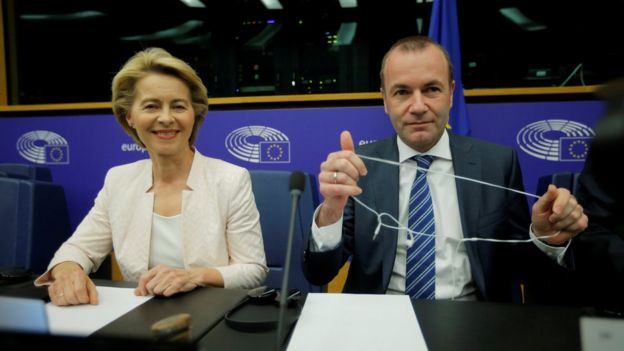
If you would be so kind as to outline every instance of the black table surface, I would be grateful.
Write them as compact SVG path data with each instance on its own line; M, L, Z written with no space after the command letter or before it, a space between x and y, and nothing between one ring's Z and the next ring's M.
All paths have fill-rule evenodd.
M579 318L582 314L580 309L568 307L502 304L470 301L444 301L417 300L412 303L429 350L565 350L569 351L580 350Z
M429 350L564 350L569 351L580 350L579 318L584 314L583 310L571 307L535 305L514 305L471 301L425 300L414 300L412 304ZM276 329L254 332L244 332L232 329L222 319L197 341L198 348L205 350L276 350ZM45 288L34 288L32 281L0 287L0 295L5 295L40 298L47 296ZM274 319L277 315L277 307L273 305L244 307L241 311L242 318ZM131 283L96 280L96 285L131 287ZM210 309L202 302L193 302L200 309ZM296 309L289 309L288 314L292 319L297 313ZM130 325L121 317L119 321L126 328ZM153 305L161 309L160 302ZM135 311L134 316L139 316L138 312L144 311ZM113 326L109 326L109 331L117 327Z
M524 351L535 350L565 350L569 351L580 350L579 317L583 314L580 309L569 307L501 304L471 301L415 300L412 304L429 350L520 350ZM198 342L199 348L207 350L276 350L276 330L250 333L233 330L222 321L218 324Z
M129 311L93 333L91 337L104 338L138 339L155 341L156 337L150 327L156 322L168 317L182 313L190 314L191 318L191 331L188 335L187 341L195 342L222 320L225 313L236 305L247 296L247 290L239 289L226 289L209 287L195 289L186 293L180 293L168 298L157 296ZM47 300L47 287L35 287L32 280L1 286L0 295L7 296L31 298ZM95 279L94 283L98 286L132 288L136 287L136 283Z

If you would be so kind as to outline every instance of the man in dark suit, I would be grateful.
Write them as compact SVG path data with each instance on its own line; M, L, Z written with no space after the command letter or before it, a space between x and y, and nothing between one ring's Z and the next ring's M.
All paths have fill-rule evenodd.
M496 301L521 301L524 294L519 287L531 280L533 271L557 272L558 264L564 265L565 244L587 226L587 218L569 191L552 186L535 204L530 217L525 196L505 190L454 178L448 174L472 178L514 189L522 189L522 181L516 153L513 149L446 132L455 84L448 54L441 46L425 37L409 37L396 42L383 59L381 73L381 88L385 109L397 133L394 137L361 147L356 153L400 163L400 167L357 157L349 132L341 134L341 150L330 154L322 164L319 176L320 188L325 200L315 213L315 222L305 250L303 266L305 275L311 283L320 285L328 283L351 256L351 263L344 291L351 293L405 293L413 254L408 254L410 237L404 229L399 230L379 225L379 218L386 224L397 226L387 214L397 219L402 227L406 227L410 216L410 193L416 174L414 156L429 155L433 160L426 177L435 219L435 248L431 247L429 256L435 256L435 290L428 298L454 298ZM523 240L531 237L545 237L530 243L507 244L488 242L460 243L465 238L512 239ZM355 196L365 204L383 215L376 215L350 197Z
M596 134L581 174L576 194L591 222L583 234L576 237L572 245L574 252L574 290L577 295L577 303L586 306L594 306L606 312L617 312L621 317L624 313L624 189L620 173L614 170L614 165L624 152L624 79L621 78L604 86L596 93L607 102L607 111L596 126Z

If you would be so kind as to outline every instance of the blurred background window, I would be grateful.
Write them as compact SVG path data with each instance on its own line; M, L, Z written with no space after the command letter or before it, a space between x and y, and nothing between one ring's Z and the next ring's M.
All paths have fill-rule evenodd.
M382 56L394 41L408 35L427 34L432 3L427 0L53 0L0 0L2 6L8 104L36 104L110 101L110 79L132 54L146 47L161 47L182 58L198 70L212 97L367 92L377 92L379 88L378 70ZM623 30L624 0L587 1L571 0L458 0L464 89L596 85L623 74L624 46L619 43Z

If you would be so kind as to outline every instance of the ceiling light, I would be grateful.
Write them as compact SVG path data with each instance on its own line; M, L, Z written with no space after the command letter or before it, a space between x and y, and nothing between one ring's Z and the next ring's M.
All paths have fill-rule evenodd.
M339 0L340 6L343 8L355 8L358 6L357 1L358 0Z
M349 22L345 23L341 23L341 24L337 33L336 39L333 46L344 46L351 45L356 33L357 27L357 22Z
M107 15L99 11L82 11L78 12L64 14L24 14L20 16L20 19L25 20L75 20L100 17Z
M197 8L204 8L206 7L201 0L179 0L182 2L186 5L190 7Z
M282 26L280 23L276 25L267 25L262 31L252 38L246 43L245 42L245 47L249 49L260 49L264 50L268 44L272 41L275 35L280 31Z
M260 0L267 9L272 10L279 10L283 9L283 8L279 0Z
M122 37L121 40L133 41L140 40L154 40L169 39L176 38L189 32L203 25L203 21L195 20L189 20L181 25L164 30L149 34L139 35L134 36Z
M547 28L546 26L538 23L529 18L522 13L519 9L514 7L504 8L499 9L500 13L511 21L519 26L523 29L527 31L534 31L543 30Z

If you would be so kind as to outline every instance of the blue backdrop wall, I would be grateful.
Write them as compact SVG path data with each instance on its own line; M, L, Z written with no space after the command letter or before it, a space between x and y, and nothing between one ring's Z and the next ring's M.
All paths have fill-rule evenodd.
M328 153L339 148L339 135L342 130L351 130L355 144L362 144L395 135L382 106L345 108L316 108L227 111L209 112L205 123L200 131L196 147L203 154L225 160L250 169L301 170L315 174ZM73 229L86 214L103 182L106 172L110 167L148 157L147 153L137 147L118 125L111 113L80 116L6 117L0 118L0 126L3 136L0 140L0 162L36 163L50 167L55 181L65 187ZM523 171L525 187L528 192L535 193L537 177L559 171L581 171L593 132L592 128L604 110L604 103L597 101L573 102L468 104L473 136L513 147L518 150Z

